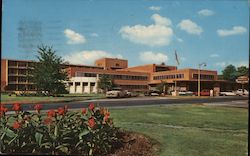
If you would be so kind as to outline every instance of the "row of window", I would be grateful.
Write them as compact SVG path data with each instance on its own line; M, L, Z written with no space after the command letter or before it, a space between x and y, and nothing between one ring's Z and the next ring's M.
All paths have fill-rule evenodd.
M104 75L108 75L110 78L120 80L143 80L145 81L149 78L146 76L139 76L125 75L121 75L105 74L100 74L100 77ZM98 75L95 73L88 73L76 72L76 77L95 77Z
M147 76L138 76L124 75L108 75L111 79L124 80L142 80L146 81L147 80ZM102 75L107 75L105 74L100 74L100 78Z
M213 80L214 80L214 75L209 75L201 74L200 77L200 79ZM193 74L193 78L195 79L198 79L198 74Z
M129 89L127 90L132 89L146 89L149 87L146 85L120 85L120 87L122 87L124 89Z
M88 82L75 82L75 86L80 86L81 84L82 83L83 83L82 86L88 86ZM90 86L95 86L96 83L92 82L91 81ZM70 81L69 86L73 86L73 82L71 82Z
M97 74L95 73L88 73L76 72L76 77L97 77Z
M154 75L153 80L157 80L168 79L175 79L175 76L178 80L180 78L184 78L184 74L173 74L171 75L167 75L155 76Z

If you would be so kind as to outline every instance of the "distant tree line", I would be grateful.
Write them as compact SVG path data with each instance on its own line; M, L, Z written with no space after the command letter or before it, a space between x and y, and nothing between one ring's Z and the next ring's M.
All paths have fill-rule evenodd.
M234 65L230 64L231 65L226 66L222 72L222 75L219 75L219 79L227 80L231 81L235 81L239 76L249 76L249 68L245 66L241 66L236 68Z

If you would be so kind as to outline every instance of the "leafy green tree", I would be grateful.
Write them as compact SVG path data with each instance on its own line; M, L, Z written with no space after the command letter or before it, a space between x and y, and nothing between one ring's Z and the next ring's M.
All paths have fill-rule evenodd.
M109 75L104 74L100 76L99 79L98 84L98 88L102 89L104 92L105 93L109 90L115 87L115 85L112 79Z
M224 80L235 81L235 80L237 77L237 72L236 67L231 64L227 66L226 66L224 70L222 72L223 78Z
M56 55L56 51L52 49L52 47L41 45L43 46L38 46L38 55L37 57L39 61L38 62L34 64L34 70L32 70L32 80L36 85L38 91L47 91L50 95L63 93L67 92L63 83L63 81L64 81L68 80L66 71L64 70L63 69L63 65L64 63L62 58Z
M249 68L248 68L245 66L241 66L237 68L237 77L242 76L249 76Z

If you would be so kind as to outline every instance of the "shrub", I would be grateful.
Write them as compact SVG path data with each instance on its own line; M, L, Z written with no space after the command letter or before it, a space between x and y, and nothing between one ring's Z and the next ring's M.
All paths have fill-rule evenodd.
M51 154L70 154L93 155L105 155L109 153L119 141L118 137L118 128L114 127L112 120L110 117L110 112L105 108L96 108L92 102L88 108L84 108L80 111L77 112L69 111L67 106L61 107L56 110L50 110L43 114L41 112L42 106L38 104L33 108L37 111L33 113L27 111L23 111L19 103L14 104L12 109L16 113L13 115L5 115L8 109L3 106L0 109L1 122L0 125L0 149L2 153L12 153Z

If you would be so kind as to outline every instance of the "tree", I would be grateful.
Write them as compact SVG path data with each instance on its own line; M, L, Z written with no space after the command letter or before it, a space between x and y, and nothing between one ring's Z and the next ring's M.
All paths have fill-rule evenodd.
M113 88L114 86L115 88L115 83L114 85L113 81L109 75L104 74L100 76L99 79L98 84L98 88L102 89L105 93L109 90Z
M64 64L63 59L55 54L57 52L56 51L52 49L52 47L41 45L43 46L38 46L38 55L37 57L39 61L38 62L34 64L34 70L32 70L32 80L36 85L38 91L47 91L50 95L63 93L67 92L63 83L63 81L64 81L68 80L66 71L63 70L63 65L61 64Z
M249 76L249 68L248 68L245 66L241 66L237 68L237 77L242 76Z
M161 83L156 86L156 89L160 91L162 93L166 93L167 91L168 86L167 82L161 81Z
M237 77L237 71L235 67L235 65L234 67L231 63L230 65L226 66L224 70L222 72L223 78L224 80L235 81L235 80Z

